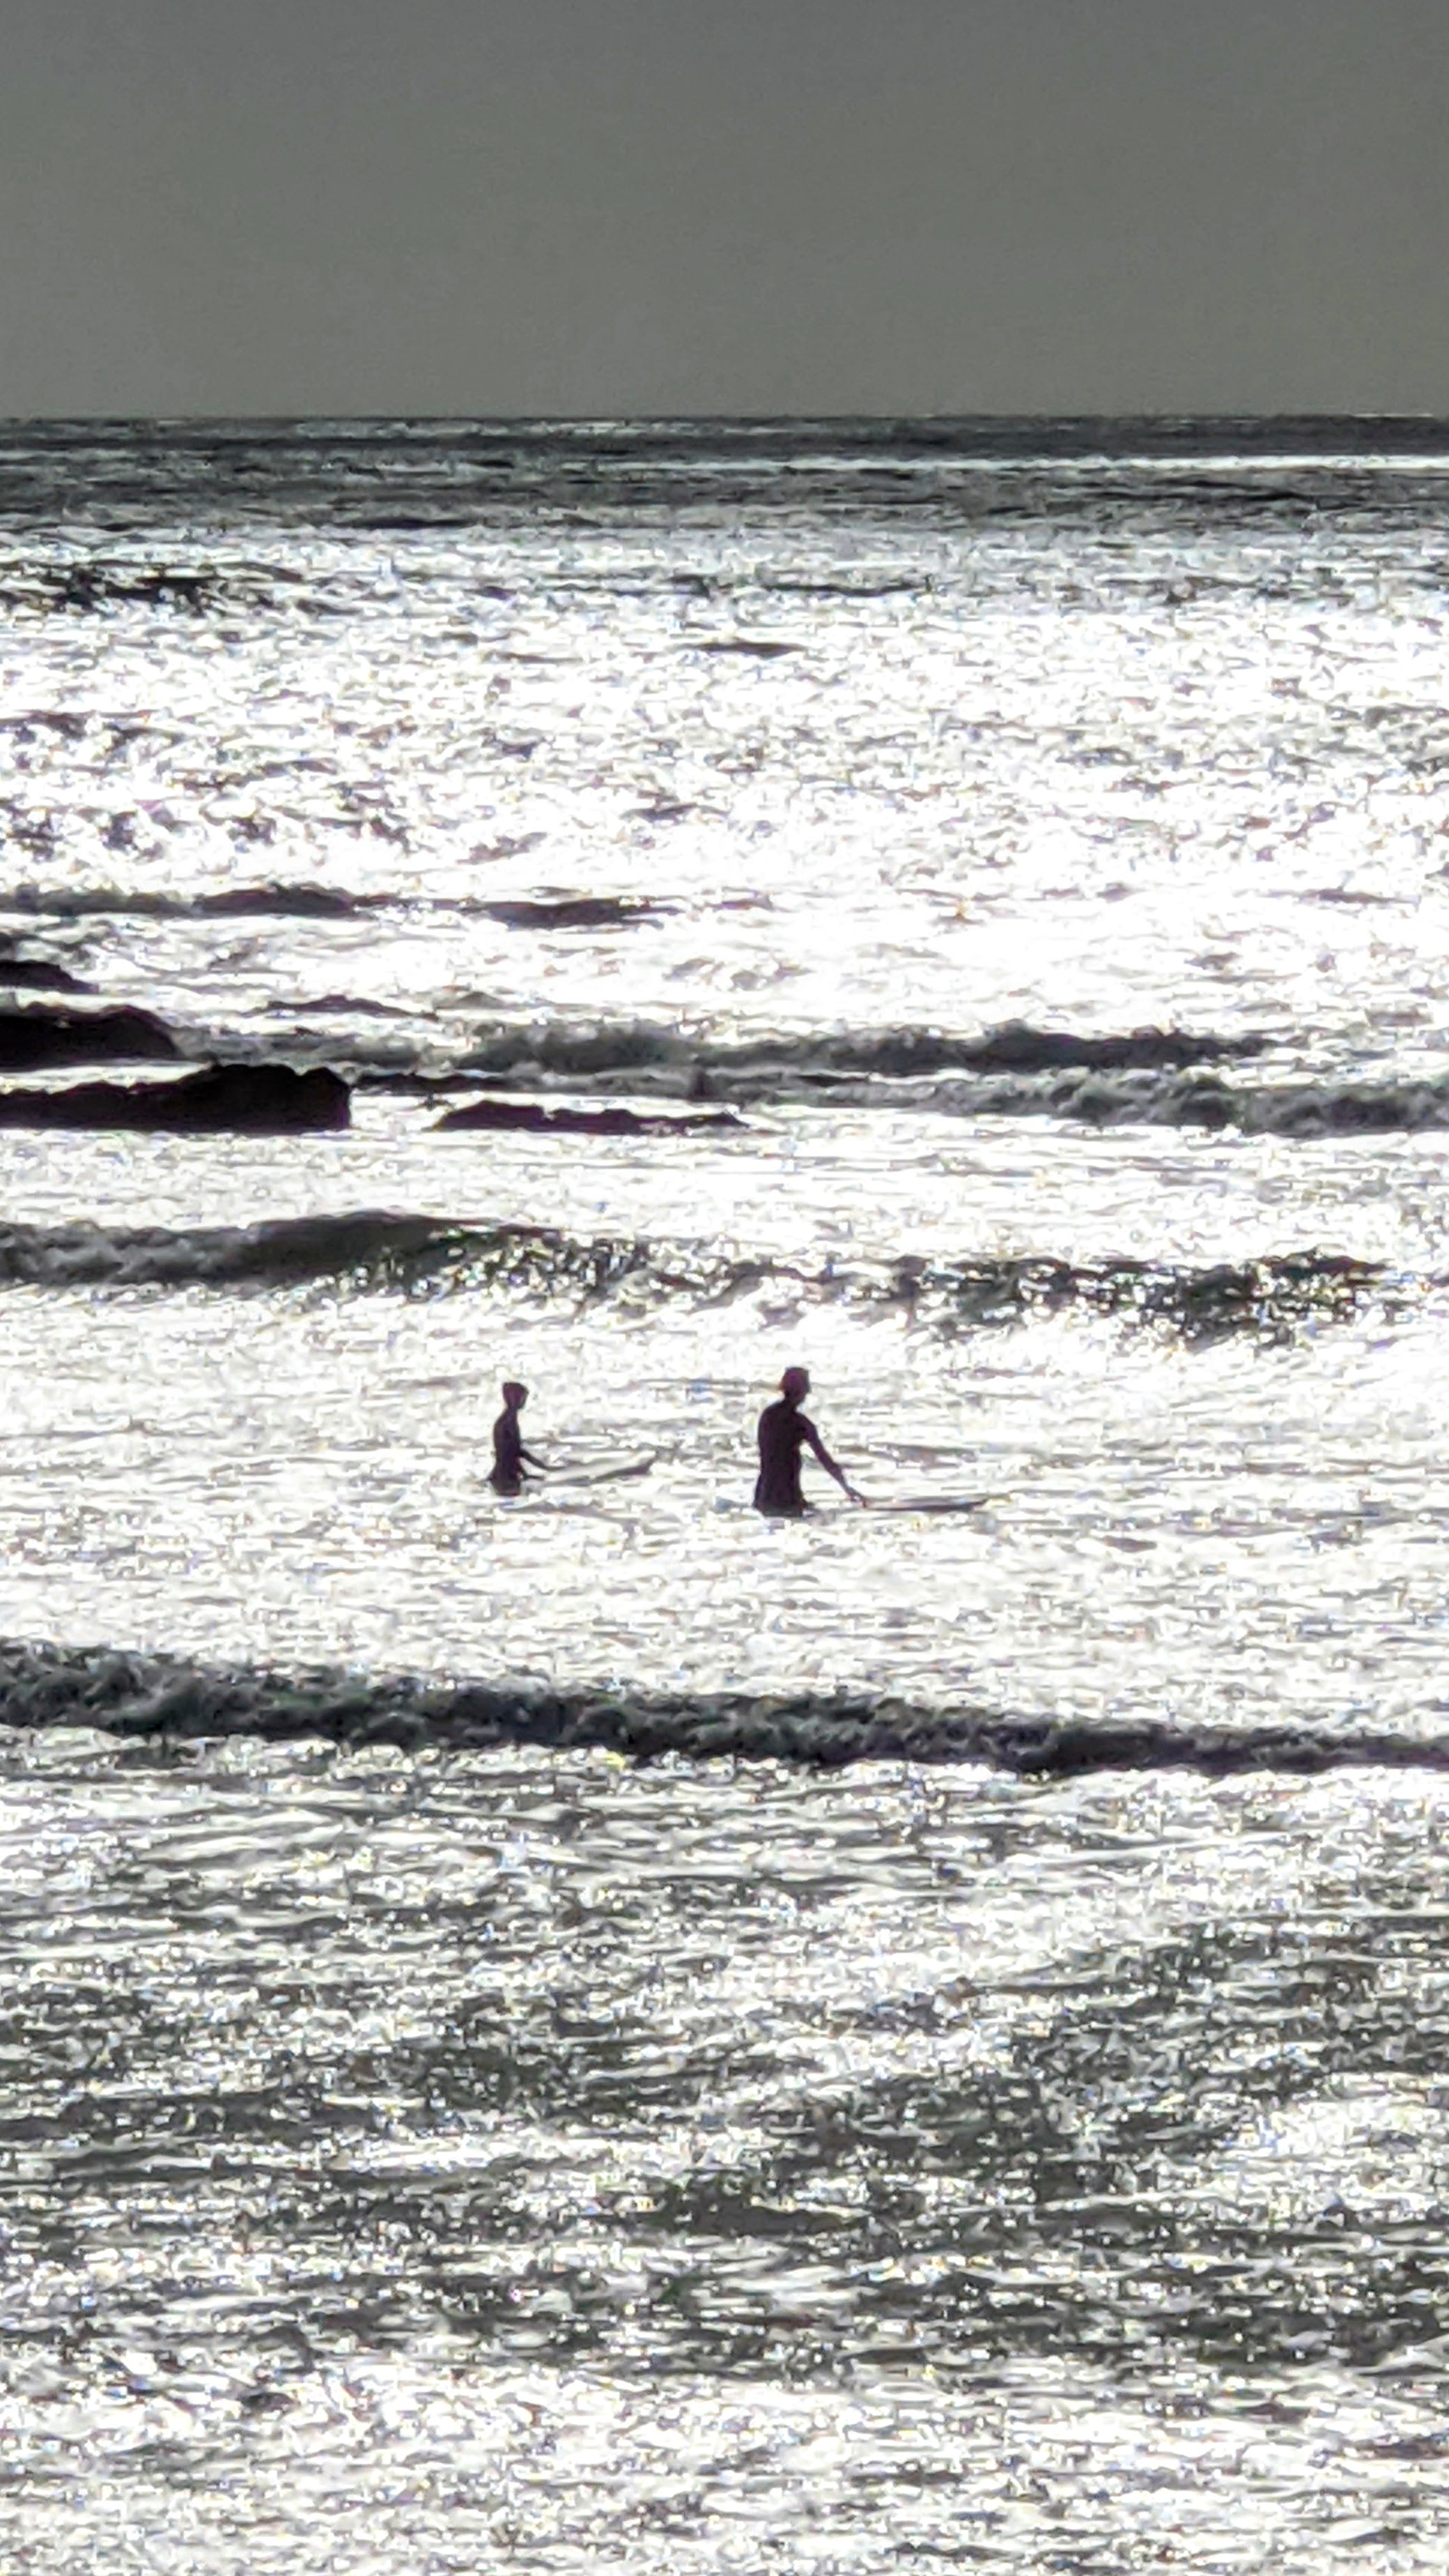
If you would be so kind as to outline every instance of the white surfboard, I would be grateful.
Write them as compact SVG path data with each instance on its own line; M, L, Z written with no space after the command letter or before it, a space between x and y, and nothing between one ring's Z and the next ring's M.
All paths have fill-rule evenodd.
M549 1476L546 1483L540 1482L533 1485L534 1492L544 1494L556 1490L578 1491L640 1478L648 1474L657 1460L658 1453L652 1453L642 1459L594 1471L572 1472L561 1470Z

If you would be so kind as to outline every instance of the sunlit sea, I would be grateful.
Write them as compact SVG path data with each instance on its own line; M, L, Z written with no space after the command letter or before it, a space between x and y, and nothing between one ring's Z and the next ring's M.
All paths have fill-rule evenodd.
M28 2576L872 2575L902 2569L1390 2576L1449 2564L1449 1195L1449 428L1323 423L271 426L0 428L0 1050L0 1089L167 1080L205 1063L330 1067L352 1088L347 1132L272 1137L0 1128L0 2562ZM754 1420L791 1363L863 1509L807 1462L807 1519L753 1513ZM529 1385L525 1437L551 1470L504 1500L486 1482L502 1379ZM156 1061L88 1063L84 1022L119 1005L152 1015ZM24 1012L70 1023L69 1059L26 1070ZM544 1124L440 1125L486 1104Z

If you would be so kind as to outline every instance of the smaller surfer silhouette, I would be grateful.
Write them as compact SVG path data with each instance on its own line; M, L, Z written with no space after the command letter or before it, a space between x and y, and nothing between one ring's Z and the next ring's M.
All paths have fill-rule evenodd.
M783 1373L780 1398L764 1409L757 1424L760 1466L754 1494L754 1508L770 1516L803 1516L808 1508L800 1484L800 1454L806 1446L852 1501L860 1504L864 1500L826 1450L816 1429L799 1408L811 1387L807 1370L792 1366Z
M492 1427L494 1464L488 1481L499 1495L517 1495L523 1487L525 1465L548 1472L546 1463L527 1450L522 1440L519 1416L528 1396L528 1389L518 1382L508 1381L501 1388L505 1408Z

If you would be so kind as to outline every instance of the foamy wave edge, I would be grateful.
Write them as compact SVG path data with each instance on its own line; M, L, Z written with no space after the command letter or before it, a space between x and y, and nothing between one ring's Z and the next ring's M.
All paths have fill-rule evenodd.
M1156 1720L1109 1723L1051 1716L1021 1717L970 1705L938 1708L860 1694L659 1694L375 1676L342 1670L310 1670L293 1675L237 1667L211 1669L161 1656L0 1641L0 1722L14 1730L87 1729L156 1743L242 1737L281 1743L317 1738L343 1749L388 1747L400 1750L604 1749L636 1761L740 1759L819 1769L876 1761L983 1766L1025 1778L1072 1778L1095 1773L1185 1771L1213 1777L1259 1772L1314 1775L1348 1767L1449 1772L1449 1737L1416 1738L1369 1731L1315 1733L1304 1728L1191 1729Z
M1194 1344L1240 1333L1275 1342L1353 1316L1368 1299L1389 1315L1422 1297L1436 1282L1313 1248L1240 1262L1188 1267L1123 1257L1082 1265L1038 1255L927 1260L910 1254L813 1271L764 1256L727 1255L703 1246L622 1238L580 1239L539 1225L479 1225L417 1213L362 1210L261 1222L248 1227L184 1229L0 1224L0 1289L254 1293L307 1286L320 1293L394 1294L421 1299L467 1293L594 1306L610 1301L632 1317L674 1298L714 1307L751 1296L845 1305L949 1334L1019 1325L1075 1307L1134 1326L1173 1330Z

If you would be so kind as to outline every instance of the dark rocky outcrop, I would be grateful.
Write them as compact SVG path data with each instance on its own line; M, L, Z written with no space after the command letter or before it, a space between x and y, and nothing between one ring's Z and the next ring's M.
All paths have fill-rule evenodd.
M53 1091L0 1091L0 1126L177 1133L263 1135L342 1130L350 1124L350 1091L341 1077L326 1068L300 1072L280 1064L209 1067L178 1080L132 1085L96 1082Z
M671 908L645 898L571 896L551 898L505 899L484 903L475 908L480 914L509 928L555 930L620 927L659 919Z
M405 1018L409 1014L400 1007L344 993L334 992L297 1001L291 1006L297 1015L322 1014L344 1015L348 1017Z
M608 1137L632 1135L669 1135L703 1129L740 1129L744 1123L730 1111L697 1115L648 1115L620 1107L592 1110L542 1107L538 1104L484 1100L447 1113L435 1122L433 1132L477 1130L519 1131Z
M180 1051L168 1030L152 1014L136 1008L122 1007L92 1012L45 1011L42 1007L0 1011L0 1070L23 1072L90 1062L175 1060ZM8 962L0 967L0 986L7 980Z
M23 957L0 953L0 988L49 990L75 994L90 993L94 988L53 960Z
M773 659L800 651L801 645L785 639L735 635L700 639L691 636L685 639L685 648L715 656L738 655L762 659Z

